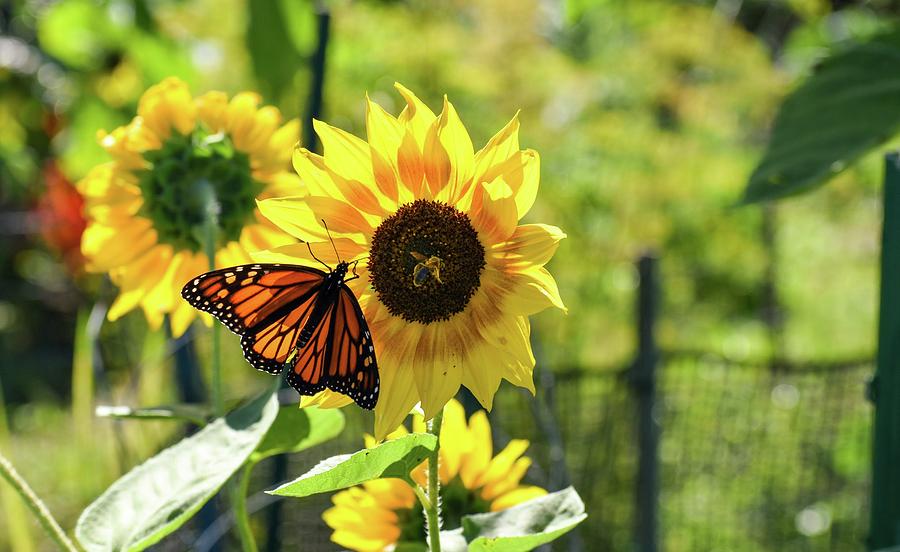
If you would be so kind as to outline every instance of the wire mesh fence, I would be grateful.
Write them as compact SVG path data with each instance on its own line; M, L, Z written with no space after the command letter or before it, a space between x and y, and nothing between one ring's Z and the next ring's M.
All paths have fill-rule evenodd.
M660 548L668 552L703 550L756 551L783 549L817 551L862 550L867 528L871 411L864 392L873 367L867 362L816 366L787 366L776 369L763 365L730 362L712 355L668 355L660 365L656 417L662 429L660 448ZM539 468L532 472L533 482L555 488L568 479L585 499L590 518L580 529L580 538L561 542L556 549L634 550L636 474L639 450L636 445L634 400L624 371L600 373L574 372L557 375L550 405L564 449L556 451L539 424L524 414L535 409L521 393L504 393L492 416L495 425L511 436L529 438ZM554 481L549 468L564 457L567 475Z

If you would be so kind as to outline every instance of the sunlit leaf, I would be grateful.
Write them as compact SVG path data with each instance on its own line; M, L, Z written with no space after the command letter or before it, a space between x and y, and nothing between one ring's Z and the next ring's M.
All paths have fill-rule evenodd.
M421 463L436 446L436 437L429 434L410 434L403 437L385 442L373 448L362 450L353 454L335 456L322 461L301 477L268 493L283 496L300 497L347 488L371 480L382 478L408 478L410 471Z
M462 518L463 532L469 551L479 551L516 552L529 550L554 540L574 528L587 517L583 503L575 490L570 487L523 503L502 511L466 516Z
M216 420L197 433L168 448L132 470L117 481L81 514L75 529L76 538L87 551L141 550L157 542L180 526L207 502L243 463L257 446L276 417L278 410L277 399L269 392L221 419Z
M339 409L298 408L294 405L280 407L276 419L257 448L251 456L251 461L255 463L270 456L278 454L299 452L329 440L340 434L345 424L344 416Z
M852 164L856 159L894 136L900 128L900 75L896 72L900 61L900 30L874 37L868 41L848 48L825 60L804 83L785 100L776 119L769 144L765 154L751 176L744 193L744 202L752 202L779 198L805 191L822 184Z

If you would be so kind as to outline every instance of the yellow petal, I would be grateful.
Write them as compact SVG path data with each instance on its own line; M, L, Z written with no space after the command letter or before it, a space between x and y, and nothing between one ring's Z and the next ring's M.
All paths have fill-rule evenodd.
M482 406L489 412L492 408L493 399L502 380L503 371L499 367L507 361L500 355L490 355L491 348L480 346L474 347L464 368L462 379L462 384L469 389Z
M485 146L475 156L473 174L473 183L479 183L485 181L483 177L491 168L504 162L519 150L518 132L519 128L518 111L508 124L491 138Z
M353 403L352 399L345 395L326 389L312 396L301 396L300 405L301 408L316 407L326 409L343 407Z
M501 479L506 476L516 460L520 458L528 448L529 444L528 440L516 439L512 439L500 453L491 460L489 466L476 481L476 486L482 486L489 485Z
M444 201L451 201L460 195L472 174L474 163L474 149L470 138L455 109L445 95L442 113L429 129L424 146L423 154L425 173L432 195Z
M532 267L521 272L509 275L511 285L509 294L504 300L504 305L512 313L524 315L531 315L552 306L568 312L560 296L557 285L552 275L543 267Z
M467 453L471 444L467 436L468 432L466 424L465 411L462 405L456 399L451 399L444 407L443 419L440 437L441 442L440 455L441 482L446 483L453 479L458 474L463 455Z
M252 257L256 262L271 263L297 264L315 267L321 269L326 269L318 260L324 261L333 268L340 261L351 261L364 253L366 249L347 238L339 237L332 241L291 244L253 253Z
M482 244L488 246L495 243L507 241L514 231L518 220L516 206L512 190L501 177L497 177L493 182L480 184L477 188L481 188L480 199L473 206L472 219L473 225L479 234ZM476 195L480 192L476 191Z
M516 461L504 476L489 484L484 487L481 492L482 498L489 501L516 488L532 463L531 459L527 457L522 457L516 460Z
M196 317L197 311L186 301L179 302L170 315L172 337L177 338L184 334L192 322Z
M546 495L547 491L539 487L529 486L522 486L501 496L492 502L490 510L494 512L504 510L512 506Z
M339 171L335 171L332 167L341 161L329 161L300 147L294 154L294 165L299 174L310 176L311 196L326 196L343 200L361 211L372 214L377 215L379 219L388 215L386 208L382 203L387 204L388 200L375 193L370 174L367 181L363 181L347 178ZM316 188L321 189L326 193L315 193ZM332 151L338 149L333 147Z
M418 342L413 363L413 372L417 389L426 420L432 419L437 412L458 392L462 376L462 358L459 351L448 346L447 332L449 325L439 324L445 328L440 328L433 324L426 328Z
M315 215L317 220L321 220L320 225L337 234L361 234L369 237L375 230L364 216L355 207L344 201L330 197L320 196L309 196L304 199Z
M378 104L370 100L367 94L366 122L368 142L370 146L373 172L376 183L384 195L396 203L398 199L397 176L396 162L399 148L405 131L403 125L395 118L389 114Z
M90 271L104 272L127 264L145 252L156 243L156 234L152 227L151 221L142 217L134 217L130 224L123 226L109 226L98 223L89 223L82 236L82 252L88 260L88 267Z
M397 119L409 129L420 151L424 150L423 149L428 131L436 117L433 112L410 91L399 83L394 83L395 88L403 97L407 104Z
M232 140L235 147L242 151L249 151L248 147L252 138L251 134L254 129L257 106L260 102L260 95L250 92L242 92L233 97L226 108L225 117L225 128Z
M391 362L393 357L382 355L379 358L380 396L375 408L375 437L380 440L399 426L412 408L419 401L411 365Z
M505 161L491 167L479 177L482 182L489 182L501 176L508 186L512 189L516 204L518 219L522 218L531 208L535 200L539 186L540 176L540 158L538 153L532 149L516 152Z
M567 236L559 227L541 224L519 225L506 242L495 244L489 252L490 256L500 264L504 270L519 271L534 266L542 266L550 260L557 249L559 242Z
M139 102L137 112L143 123L163 140L169 136L173 127L181 134L187 135L194 129L196 118L196 108L186 83L174 77L170 77L151 87L143 94Z
M347 132L314 119L314 127L322 142L325 163L330 170L348 180L372 187L373 183L370 148L366 142Z
M319 218L307 202L308 197L292 196L294 197L273 198L257 201L257 205L261 214L285 232L303 241L323 241L328 240L328 235Z
M504 363L505 359L492 351L503 352L522 364L533 366L535 361L531 348L529 336L530 332L530 327L527 317L503 315L486 324L476 320L478 335L489 345L482 351L486 358L481 361L490 363L489 366L496 367Z
M199 118L208 128L212 133L216 133L224 129L226 124L226 111L228 104L228 97L224 92L216 91L210 91L196 98L195 103L197 107L197 114Z
M490 425L485 411L478 411L469 418L469 436L471 447L461 463L459 474L466 488L472 489L476 488L476 481L487 468L493 453Z
M398 173L403 186L398 189L398 195L401 195L403 190L407 190L412 197L417 198L422 197L422 191L425 175L425 171L422 152L413 135L412 131L406 129L397 154L397 161Z

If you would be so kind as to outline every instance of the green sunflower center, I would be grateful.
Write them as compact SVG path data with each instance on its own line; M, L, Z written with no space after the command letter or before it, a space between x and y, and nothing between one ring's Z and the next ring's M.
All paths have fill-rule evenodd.
M368 267L370 271L372 284L380 300L392 314L411 322L429 323L447 319L464 310L480 284L481 273L485 265L485 251L467 215L444 203L420 199L400 207L395 214L383 221L373 235Z
M263 184L253 179L249 157L234 148L229 138L223 134L211 134L199 129L189 135L173 134L160 149L145 152L144 157L149 163L149 168L136 172L144 202L138 214L152 220L159 242L170 244L177 250L201 251L205 249L208 232L214 232L215 248L220 248L229 242L238 240L244 226L253 221L256 196L263 190Z
M452 530L462 526L462 516L490 512L490 502L483 499L477 491L466 488L461 479L458 477L441 487L441 513L443 520L443 529ZM397 543L410 542L424 542L426 535L426 527L423 508L418 500L411 509L400 510L396 511L398 518L398 525L402 532Z

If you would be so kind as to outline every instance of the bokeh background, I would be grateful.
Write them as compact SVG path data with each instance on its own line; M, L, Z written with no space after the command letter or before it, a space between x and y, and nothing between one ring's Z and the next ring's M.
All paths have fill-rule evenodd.
M192 385L177 370L179 355L205 355L209 331L200 327L176 342L148 328L138 312L112 324L103 320L115 290L105 278L84 273L78 247L83 221L74 182L106 158L95 133L129 121L142 90L172 74L187 80L195 92L256 90L289 117L306 118L313 109L331 124L365 136L365 93L396 114L403 104L391 85L400 81L436 109L447 93L479 147L521 108L521 143L542 155L542 189L529 219L560 225L569 234L550 266L570 310L533 317L539 395L534 399L504 386L493 415L499 445L513 436L531 439L535 466L528 477L549 489L574 484L586 501L590 517L579 531L556 545L561 550L629 550L634 542L639 441L635 423L641 388L625 375L637 353L638 257L657 258L658 420L661 424L659 536L665 550L862 550L867 524L870 412L865 393L876 337L881 165L877 155L863 160L814 193L772 205L738 206L742 190L763 149L779 102L828 52L887 28L900 12L900 3L887 0L731 0L707 1L521 0L9 0L0 6L0 445L68 528L87 504L128 469L184 434L177 423L117 421L95 417L96 405L144 406L185 401ZM328 498L276 508L258 499L254 522L268 548L333 547L319 515ZM226 337L226 386L234 400L269 383L242 361L236 338ZM38 528L20 517L8 492L0 520L0 549L43 544ZM199 521L163 542L161 549L216 547ZM359 448L366 415L348 409L350 431L330 446L338 453ZM315 460L299 455L280 469L297 476ZM277 475L262 469L252 490L266 489Z

